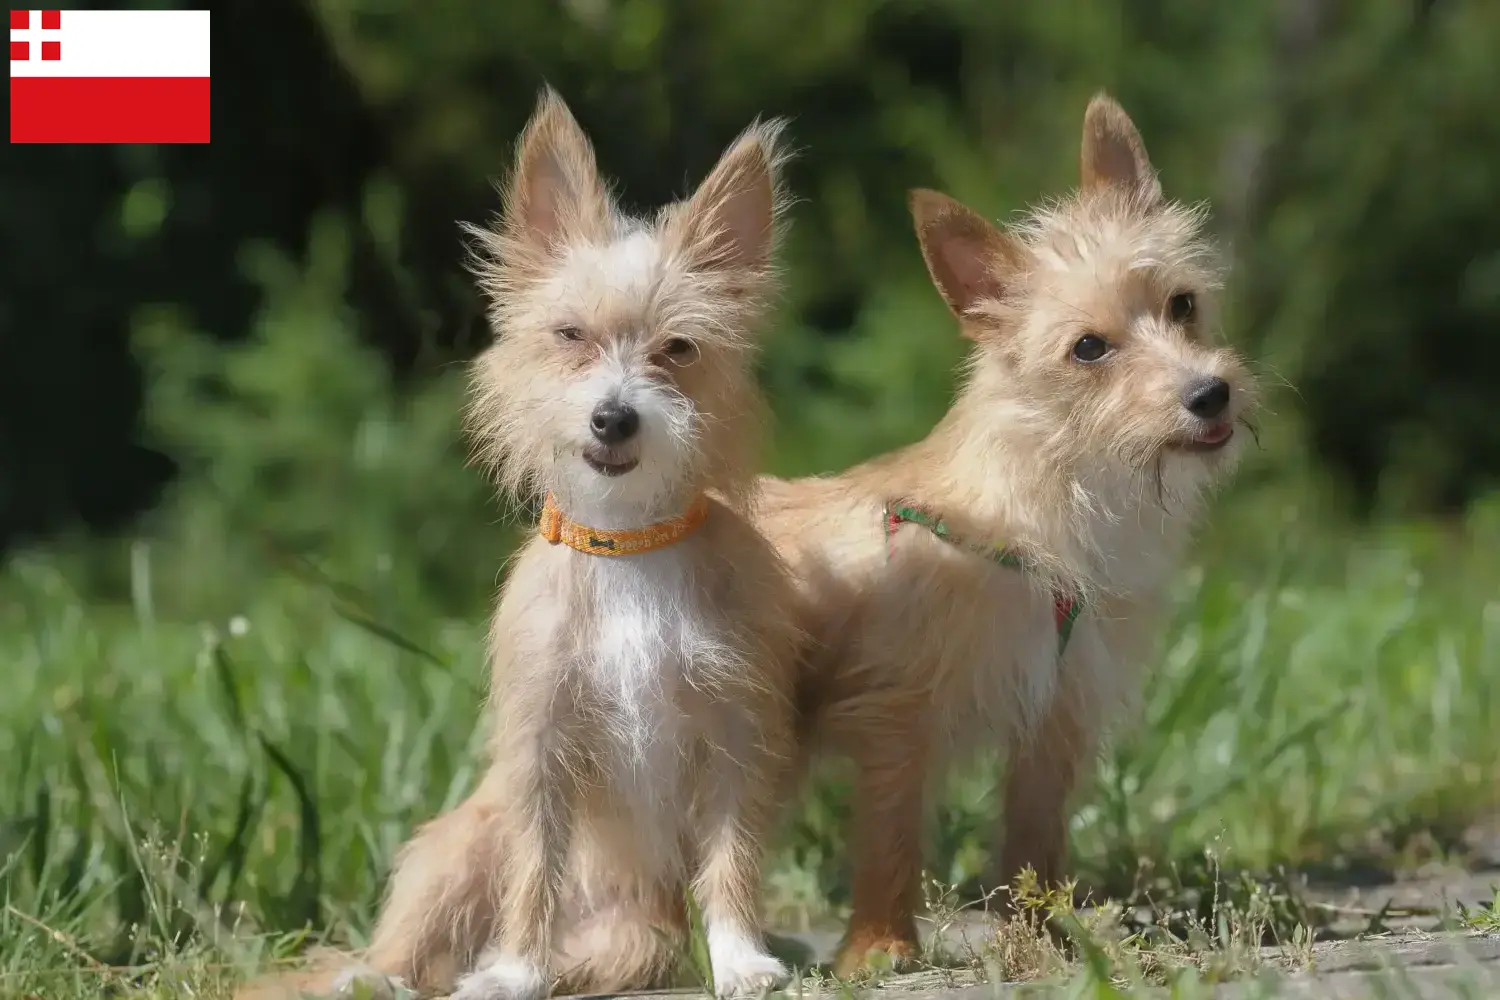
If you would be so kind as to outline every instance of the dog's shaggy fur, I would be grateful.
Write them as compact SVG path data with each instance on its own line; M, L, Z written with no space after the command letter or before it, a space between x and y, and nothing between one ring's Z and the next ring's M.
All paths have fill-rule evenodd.
M1068 796L1087 773L1103 726L1128 698L1206 491L1231 469L1244 435L1232 433L1251 407L1252 379L1234 353L1211 345L1217 278L1200 211L1164 199L1136 128L1116 102L1100 94L1085 113L1081 189L1005 232L944 194L918 190L910 197L917 235L934 282L974 346L962 388L949 414L925 440L835 476L765 484L760 525L794 565L809 604L810 668L804 698L818 746L856 761L852 916L837 968L849 973L875 948L900 961L914 954L923 822L935 780L950 764L994 744L1007 750L999 874L1006 883L1026 865L1051 882L1064 875ZM955 534L976 542L1001 541L1027 563L1025 571L998 565L912 525L886 536L882 509L891 501L921 504L941 516ZM1052 606L1055 592L1081 595L1085 609L1061 655ZM1188 404L1215 385L1221 408L1205 397Z
M490 297L497 342L474 364L471 421L480 448L504 487L525 494L551 493L566 516L593 529L628 530L677 517L703 492L711 498L706 522L676 544L632 556L596 556L535 537L513 559L490 630L492 763L468 801L423 827L402 850L370 948L335 986L394 978L425 993L453 990L461 1000L530 1000L552 990L609 991L654 986L668 977L687 934L684 892L690 881L700 904L718 994L751 992L783 981L787 971L765 948L759 918L760 859L779 781L792 756L792 695L797 652L793 582L771 546L748 521L762 413L753 368L755 328L775 290L774 245L784 200L778 178L783 156L775 123L754 125L729 148L696 193L645 221L620 215L598 173L590 143L560 99L548 91L523 135L498 227L475 230L479 281ZM640 429L616 441L597 433L600 405L633 409Z

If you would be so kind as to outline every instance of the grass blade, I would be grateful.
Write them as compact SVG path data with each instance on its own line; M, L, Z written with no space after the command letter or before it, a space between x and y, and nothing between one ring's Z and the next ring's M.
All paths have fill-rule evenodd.
M1246 766L1235 771L1222 781L1199 793L1180 808L1162 825L1162 829L1169 830L1183 823L1186 819L1202 812L1209 806L1242 785L1254 775L1262 774L1288 751L1308 743L1326 722L1349 707L1349 699L1345 698L1306 721Z
M333 607L334 612L346 621L395 646L424 660L445 671L451 671L451 665L439 656L393 629L382 624L367 616L363 612L335 603Z
M297 878L289 897L288 906L292 924L317 927L321 894L320 879L320 858L321 842L319 806L301 774L291 760L273 743L262 734L257 734L257 738L272 764L290 781L299 804L300 824L299 868Z

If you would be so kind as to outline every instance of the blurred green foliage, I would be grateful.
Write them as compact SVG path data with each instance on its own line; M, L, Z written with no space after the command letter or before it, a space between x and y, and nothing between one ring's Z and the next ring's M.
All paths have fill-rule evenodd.
M1093 90L1109 87L1134 114L1171 194L1210 201L1234 265L1228 333L1264 363L1268 381L1293 387L1275 400L1276 469L1312 470L1359 514L1452 512L1489 487L1500 468L1500 424L1489 419L1485 339L1500 320L1500 129L1488 106L1499 82L1500 10L1484 0L1308 0L1214 6L1190 0L1066 0L1002 5L978 0L761 0L567 0L551 3L236 0L216 8L215 140L208 148L15 149L2 167L9 195L0 202L0 380L0 548L84 523L113 530L158 503L176 465L197 477L206 455L241 472L215 481L238 515L315 548L324 542L291 522L334 523L356 493L399 522L419 511L448 527L413 530L428 560L482 510L455 470L459 447L438 414L456 408L454 368L489 336L466 273L456 222L487 217L515 135L545 79L569 99L629 204L644 208L683 193L739 129L758 115L789 115L800 154L790 178L797 196L785 306L768 337L763 373L779 419L772 467L789 473L833 469L923 434L946 404L960 346L921 268L903 204L907 187L936 185L1001 218L1074 182L1080 110ZM307 273L305 291L277 305L264 265L268 253ZM293 346L268 310L316 315ZM225 382L207 394L184 387L185 366ZM390 463L375 481L334 467L367 468L374 448ZM164 312L181 334L168 346L157 333ZM339 229L341 250L320 243L327 226Z
M219 347L182 329L169 312L146 318L141 324L137 351L155 378L145 417L153 438L178 458L182 471L165 504L142 526L185 557L161 562L152 588L174 607L227 615L268 561L293 570L310 555L385 601L433 599L439 607L462 607L489 593L506 549L479 544L476 529L497 518L499 509L483 474L468 468L460 426L463 380L457 367L433 377L418 391L397 393L385 360L357 339L346 304L348 227L326 217L313 225L305 272L263 246L246 255L246 267L265 288L264 304L250 339Z

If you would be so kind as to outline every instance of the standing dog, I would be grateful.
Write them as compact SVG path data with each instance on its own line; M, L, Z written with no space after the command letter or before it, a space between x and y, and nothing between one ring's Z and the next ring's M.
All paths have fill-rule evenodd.
M1207 490L1233 468L1242 437L1234 432L1251 405L1252 380L1234 353L1212 346L1216 278L1200 212L1165 199L1132 120L1111 98L1099 94L1084 116L1081 189L1005 233L951 198L932 191L913 191L911 207L922 252L934 283L974 346L963 387L947 416L925 440L835 476L765 484L760 523L798 572L810 608L811 662L805 697L818 743L857 762L852 916L836 968L849 973L875 948L899 962L915 953L923 825L935 777L958 758L999 742L1007 751L1000 874L1007 882L1027 865L1047 882L1060 879L1066 862L1067 799L1089 768L1103 727L1120 702L1127 700Z
M533 1000L554 988L605 991L651 986L668 973L686 934L684 890L690 881L701 907L716 990L721 995L751 992L784 982L787 970L766 950L759 921L760 860L782 767L792 758L792 691L798 646L794 584L771 546L748 521L763 412L753 370L754 331L775 289L773 250L782 207L777 125L754 125L732 145L693 195L643 221L620 214L598 173L590 143L560 99L548 90L522 136L499 227L476 231L479 276L498 338L473 369L472 428L505 488L546 497L538 536L517 553L490 630L492 731L490 767L470 799L422 828L402 850L364 967L344 973L341 986L375 974L429 992L449 989L461 1000Z

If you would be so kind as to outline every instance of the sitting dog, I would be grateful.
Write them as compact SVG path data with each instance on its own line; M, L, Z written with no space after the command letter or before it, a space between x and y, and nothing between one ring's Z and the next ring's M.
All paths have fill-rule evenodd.
M777 123L753 125L727 151L691 197L642 220L620 213L597 171L592 146L560 98L548 91L522 136L497 227L474 230L478 280L489 298L496 341L473 366L471 424L482 454L507 490L544 499L539 531L513 558L491 626L490 764L468 800L422 827L400 853L371 946L333 985L348 994L362 982L387 995L393 983L468 1000L534 1000L552 990L611 991L654 986L670 974L688 932L684 894L691 883L701 909L716 992L723 997L779 985L788 972L766 949L759 918L760 864L777 788L793 755L793 691L798 650L794 583L770 544L748 521L764 414L754 373L756 329L776 288L774 246L784 203Z

